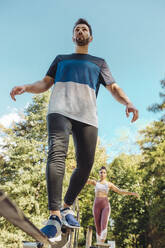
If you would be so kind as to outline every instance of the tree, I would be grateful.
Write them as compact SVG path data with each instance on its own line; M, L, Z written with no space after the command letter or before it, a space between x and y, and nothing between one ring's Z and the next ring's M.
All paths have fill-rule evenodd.
M143 181L146 181L152 185L152 193L147 199L148 204L149 208L148 210L149 218L149 222L147 228L148 233L147 238L147 243L153 247L158 247L163 248L165 244L165 223L164 219L165 205L165 170L164 168L165 162L165 116L164 114L159 121L154 121L151 125L141 132L144 138L139 142L142 152L144 159L140 166L144 169L145 175ZM159 112L165 110L165 93L161 91L159 95L162 99L162 104L154 104L147 109L150 111L155 112ZM165 88L165 79L161 81L161 86L164 91Z
M165 92L160 92L159 95L162 99L162 103L158 104L156 103L148 107L148 110L156 113L157 112L162 112L165 108ZM160 81L162 89L165 90L165 79ZM164 120L165 122L165 116L164 114L161 118L162 122Z
M13 200L15 200L19 206L32 221L40 227L43 219L47 217L48 211L46 211L47 207L47 199L45 177L45 168L47 153L47 142L46 119L45 119L47 108L48 96L49 92L45 94L39 95L33 97L33 103L29 105L24 114L23 121L15 124L11 128L5 129L6 128L1 129L2 136L5 144L2 148L3 152L3 163L0 164L1 168L1 186L5 191L9 193ZM7 243L2 247L21 247L21 240L27 239L27 236L1 218L1 227L7 231L1 232L1 240Z
M126 196L120 195L110 190L111 215L111 219L113 220L113 225L110 227L112 231L113 235L112 237L116 240L117 246L118 247L128 248L133 247L138 247L138 248L142 247L139 239L139 235L143 226L138 223L140 223L140 219L143 215L144 210L143 209L143 205L141 199L138 199L133 196ZM122 154L115 158L114 160L109 166L109 175L110 181L120 188L128 191L140 193L138 195L142 195L142 174L139 168L139 164L141 160L141 155L130 155Z
M1 136L4 140L4 144L1 148L3 152L0 162L0 167L1 175L0 180L1 188L3 188L19 206L23 210L27 217L40 228L44 219L48 218L46 185L45 172L47 156L47 141L46 118L47 107L49 96L49 92L39 95L35 95L32 102L24 112L23 115L23 121L18 123L14 123L12 127L7 129L1 126ZM13 226L1 217L0 219L0 225L1 229L0 238L0 247L18 248L22 247L21 241L31 239L21 231ZM69 147L66 162L66 168L63 185L63 194L65 193L69 182L71 173L76 165L75 158L74 147L72 138L70 138ZM105 149L99 145L97 146L95 165L99 166L101 164L105 163ZM84 216L83 212L86 208L86 201L84 205L83 193L80 197L80 214ZM87 227L87 222L82 222L83 227ZM79 234L84 240L83 232ZM86 194L84 198L87 199ZM90 209L92 209L92 204Z
M165 223L164 219L165 205L165 171L164 167L165 163L165 126L164 121L154 121L151 125L141 132L143 134L143 138L138 142L140 146L142 152L143 160L141 163L141 169L143 170L144 174L143 178L144 190L146 192L144 201L145 201L146 210L148 213L148 222L144 224L146 229L145 236L145 240L147 245L152 247L163 248L165 243Z

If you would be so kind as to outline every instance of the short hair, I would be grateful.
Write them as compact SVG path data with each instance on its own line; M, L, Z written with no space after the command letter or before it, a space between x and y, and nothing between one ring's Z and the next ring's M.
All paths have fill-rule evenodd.
M92 35L92 30L91 25L87 22L88 21L82 18L79 18L75 23L73 29L73 33L75 28L75 27L80 24L84 24L88 26L91 37Z
M107 173L107 170L105 166L102 166L99 170L100 172L103 168Z

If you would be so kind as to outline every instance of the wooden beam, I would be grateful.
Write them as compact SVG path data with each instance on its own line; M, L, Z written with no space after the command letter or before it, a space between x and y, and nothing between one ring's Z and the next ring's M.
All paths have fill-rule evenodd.
M86 248L90 248L90 247L92 243L92 226L88 226L86 237L86 247L85 245Z

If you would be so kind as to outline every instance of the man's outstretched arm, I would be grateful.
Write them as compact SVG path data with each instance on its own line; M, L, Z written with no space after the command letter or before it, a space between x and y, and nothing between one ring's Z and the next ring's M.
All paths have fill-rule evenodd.
M106 87L109 92L110 90L110 92L117 101L126 106L126 116L129 117L129 113L131 112L133 113L133 117L131 121L131 122L135 122L138 118L139 114L138 115L138 111L131 102L122 89L115 83L111 84L106 86Z
M33 94L41 93L46 91L53 85L54 81L54 79L53 78L49 76L45 76L42 80L37 81L31 84L27 84L20 86L16 86L12 89L10 93L11 97L15 102L16 100L15 96L18 95L25 93L23 92L35 93Z

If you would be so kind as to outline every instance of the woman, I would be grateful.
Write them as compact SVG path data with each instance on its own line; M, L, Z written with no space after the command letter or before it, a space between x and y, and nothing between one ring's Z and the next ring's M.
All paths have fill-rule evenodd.
M107 172L106 167L102 166L99 171L100 180L98 181L88 179L87 183L95 186L95 198L93 208L94 219L96 228L96 235L97 243L104 243L105 240L107 235L107 230L108 222L111 210L110 205L108 199L108 194L109 190L112 190L117 193L124 195L132 195L138 197L140 196L136 193L132 192L130 192L117 188L113 183L109 182L106 180Z

